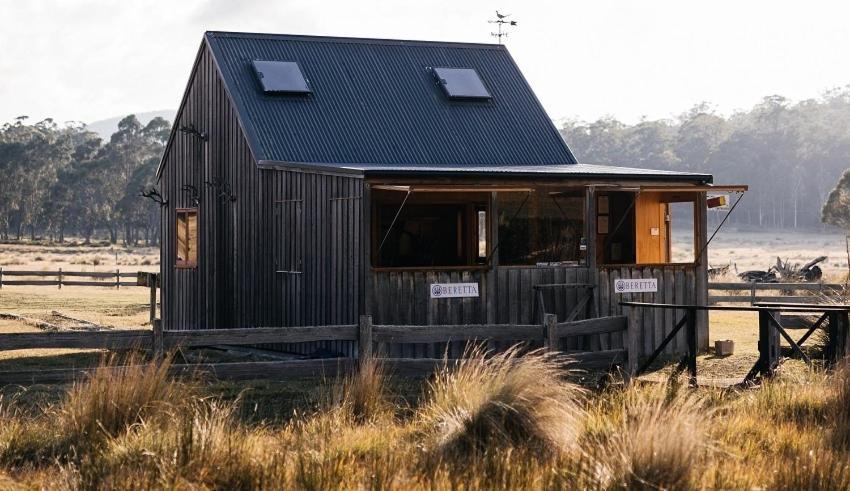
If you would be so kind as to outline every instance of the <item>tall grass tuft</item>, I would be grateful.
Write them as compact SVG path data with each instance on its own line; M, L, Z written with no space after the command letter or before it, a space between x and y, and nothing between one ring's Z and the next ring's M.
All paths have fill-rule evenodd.
M564 379L566 360L561 356L540 350L521 354L521 345L491 356L481 347L469 348L456 366L444 366L429 385L425 403L417 416L430 441L429 447L434 453L449 460L463 458L495 449L518 448L544 455L570 448L575 444L581 413L582 389Z
M691 488L692 469L702 458L707 447L708 423L710 413L701 400L691 393L669 392L663 386L643 391L632 389L623 395L620 421L605 441L590 450L601 463L612 489L653 489L682 490Z
M168 409L191 400L196 394L196 388L190 384L178 381L169 376L170 358L158 363L144 363L139 356L131 355L119 364L117 356L110 358L83 381L75 383L70 389L58 409L55 422L58 435L69 447L79 450L95 446L106 438L116 436L125 431L132 425L168 414Z
M361 361L358 369L353 373L337 381L333 386L329 410L341 410L356 423L360 424L388 418L392 416L393 410L387 396L387 377L383 365L373 358Z
M835 423L834 438L838 446L845 449L850 449L850 358L843 360L830 381L831 388L833 393L833 401L832 403Z
M808 490L829 491L845 491L850 489L850 463L845 456L837 457L833 454L825 451L811 450L808 455L786 462L778 467L772 483L771 489L786 491Z

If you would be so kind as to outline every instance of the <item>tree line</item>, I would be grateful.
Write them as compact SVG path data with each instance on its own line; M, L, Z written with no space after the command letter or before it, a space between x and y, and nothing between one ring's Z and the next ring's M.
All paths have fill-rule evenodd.
M116 132L105 142L82 124L70 123L59 125L50 118L28 125L26 116L0 126L0 237L4 240L41 237L61 242L69 235L81 236L88 244L97 232L107 232L111 242L155 244L159 239L159 205L141 195L143 190L155 184L155 172L170 132L170 123L162 118L155 118L144 126L131 114L120 121Z
M626 124L610 117L591 122L563 121L560 132L581 162L711 173L718 183L749 184L751 189L729 220L734 223L761 228L812 228L827 223L850 228L850 173L837 183L850 165L850 87L827 92L818 98L794 103L780 96L767 97L751 109L728 116L719 115L707 104L700 104L675 118ZM155 185L155 172L169 135L170 123L157 117L144 126L131 114L120 121L116 131L107 142L81 124L59 125L49 118L29 125L25 116L0 126L0 236L3 240L41 237L62 242L70 234L89 240L99 232L107 233L111 242L155 244L159 239L159 204L142 196L142 190Z
M629 125L612 118L603 118L593 122L565 121L560 131L580 162L710 173L718 184L749 184L750 189L728 221L741 225L762 228L809 228L822 226L821 212L829 194L850 164L850 87L828 91L819 98L794 103L780 96L767 97L751 109L725 117L718 114L707 104L700 104L674 119L646 120Z

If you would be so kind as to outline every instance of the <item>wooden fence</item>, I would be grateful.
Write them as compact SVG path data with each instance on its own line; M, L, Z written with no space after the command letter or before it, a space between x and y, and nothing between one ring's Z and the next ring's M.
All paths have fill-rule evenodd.
M810 303L817 302L818 297L833 298L842 296L845 291L845 285L841 284L819 283L709 283L708 288L710 293L708 297L708 305L714 305L720 303L745 303L754 304L760 302ZM726 292L726 295L711 295L712 291ZM802 296L800 292L806 292Z
M480 341L543 342L549 349L558 350L566 338L602 332L622 335L626 348L587 352L567 352L576 363L576 367L584 369L607 369L623 365L625 373L631 373L636 365L636 357L629 354L637 339L629 332L627 318L618 316L559 323L554 315L546 315L543 324L449 325L415 326L373 325L371 316L361 316L359 325L253 328L180 331L163 331L160 322L156 321L152 330L123 330L92 332L53 332L0 334L0 349L58 348L121 349L151 350L156 359L173 348L225 345L252 345L268 343L297 343L341 340L358 342L358 358L376 357L396 376L425 376L443 364L456 361L437 358L385 358L374 348L382 343L419 343L463 341ZM357 358L326 358L260 362L180 364L171 366L175 375L209 375L223 379L287 379L336 376L348 373L356 367ZM69 381L93 370L92 368L0 372L0 384L56 383Z
M128 286L138 286L137 278L140 273L134 272L122 272L118 270L107 272L79 272L58 270L54 271L5 270L0 267L0 287L16 285L41 286L56 286L60 289L64 286L101 286L118 288ZM125 281L131 277L134 281Z

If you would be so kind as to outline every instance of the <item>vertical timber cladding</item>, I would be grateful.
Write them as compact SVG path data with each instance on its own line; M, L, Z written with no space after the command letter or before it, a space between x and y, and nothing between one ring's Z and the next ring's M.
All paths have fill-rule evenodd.
M700 304L700 281L697 274L699 269L693 265L664 265L613 266L599 266L598 271L599 282L597 299L600 315L624 315L623 309L618 303L625 301L685 304L692 305ZM639 326L635 331L638 337L637 345L640 349L640 356L649 356L670 332L685 312L659 309L641 308L638 316ZM623 293L616 292L613 286L616 279L655 279L657 283L657 292ZM681 353L686 350L685 331L681 330L668 346L667 353ZM698 341L701 349L707 348L707 322L698 320Z
M167 204L162 207L162 254L161 259L162 287L161 299L163 328L171 330L215 327L227 305L220 302L217 256L218 258L219 207L215 193L209 192L207 184L220 175L221 149L226 143L223 137L238 138L232 128L239 126L234 117L229 119L212 116L225 111L227 105L211 56L206 47L201 47L187 93L178 118L174 123L176 128L193 128L208 134L208 142L195 133L176 131L163 167L160 182L161 191ZM199 247L197 268L176 269L176 240L175 233L177 208L197 208L199 220Z
M162 207L163 241L161 270L163 281L161 294L163 327L170 330L208 328L349 324L357 323L363 278L362 227L362 179L308 172L259 169L207 47L202 45L176 127L192 127L207 134L207 142L192 134L177 131L162 170L160 185L168 206ZM175 269L175 208L197 206L199 213L199 253L197 269ZM284 253L300 262L294 264L300 275L281 274L276 264ZM275 206L275 200L301 199L297 216L289 216ZM327 347L351 350L342 344Z
M192 133L176 131L171 148L163 165L160 184L167 205L162 208L163 239L161 262L162 284L161 299L163 327L170 330L255 326L250 307L253 299L254 252L248 248L254 237L255 216L252 201L258 192L259 171L208 48L204 44L200 50L186 96L175 124L176 128L192 128L207 135L205 140ZM197 206L199 219L199 252L197 268L175 269L175 208Z
M591 279L589 269L582 267L530 267L503 266L488 270L448 271L371 271L371 304L369 308L374 324L415 325L442 325L485 324L490 321L500 324L542 324L542 313L535 286L543 284L568 283L588 283ZM546 313L554 313L562 321L569 315L584 295L584 290L557 288L543 289L543 302ZM451 298L431 298L430 286L436 283L478 283L479 297ZM390 355L410 357L441 356L446 346L442 344L437 346L413 345L395 345L380 347ZM450 345L450 355L456 355L459 347ZM488 304L495 311L488 314ZM582 311L577 318L586 318ZM592 344L600 340L587 340Z
M260 171L261 191L256 207L260 219L257 224L258 243L253 248L259 262L256 275L259 283L247 289L256 295L256 326L299 326L357 324L360 313L360 299L363 287L363 245L361 239L363 182L360 178L306 172L264 169ZM353 357L355 346L352 342L330 341L278 346L285 350L308 354L320 349Z

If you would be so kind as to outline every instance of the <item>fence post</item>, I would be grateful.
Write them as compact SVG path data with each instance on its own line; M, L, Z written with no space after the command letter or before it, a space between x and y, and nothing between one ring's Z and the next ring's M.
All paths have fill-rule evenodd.
M780 345L779 342L779 335L776 329L771 326L770 321L774 311L773 310L761 309L759 312L759 339L758 343L759 353L760 371L763 377L768 377L772 376L779 360Z
M159 361L162 359L164 350L164 344L162 323L160 319L155 319L152 324L152 344L153 360Z
M372 357L372 317L369 315L362 315L359 317L358 340L358 356L361 364L366 360Z
M559 351L559 342L557 330L557 315L553 314L544 314L544 327L546 335L546 344L549 351Z
M633 377L635 377L638 367L639 352L637 331L639 326L638 313L637 307L626 307L627 325L625 336L625 345L627 352L627 363L624 375L624 383L627 385L631 383Z
M152 326L156 318L156 298L157 286L156 275L151 273L147 273L150 291L150 322Z
M689 383L692 387L697 385L697 342L696 309L690 307L686 312L687 317L686 326L687 331L686 334L688 354L687 357L687 366L689 374Z
M4 268L0 267L0 289L2 289L3 273L3 269Z
M58 270L58 289L61 289L63 280L62 268L60 267Z
M118 269L116 269L116 289L120 289L120 270Z

